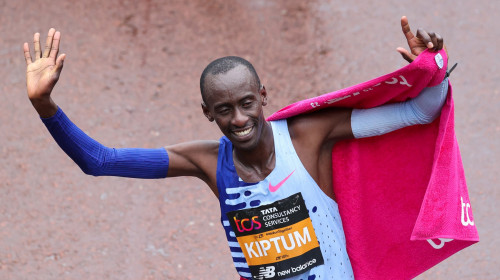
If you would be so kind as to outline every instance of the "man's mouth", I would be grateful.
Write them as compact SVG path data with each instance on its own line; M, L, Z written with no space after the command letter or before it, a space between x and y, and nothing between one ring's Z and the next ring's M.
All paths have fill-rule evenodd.
M252 131L253 127L254 126L250 127L242 131L233 131L235 135L239 136L237 137L242 137L247 135Z

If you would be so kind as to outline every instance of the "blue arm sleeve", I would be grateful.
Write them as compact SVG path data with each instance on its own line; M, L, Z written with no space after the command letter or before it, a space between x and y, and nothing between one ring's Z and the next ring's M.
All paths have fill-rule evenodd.
M361 138L381 135L408 126L419 124L428 124L435 120L439 115L446 98L448 90L448 78L445 78L443 82L436 86L423 89L421 93L416 97L407 101L403 102L384 105L368 109L353 109L351 117L351 124L353 135L357 138Z
M102 145L90 137L77 127L64 113L59 107L57 112L53 117L41 119L55 140L62 149L82 170L86 174L97 176L115 176L135 178L144 178L148 179L165 178L167 175L169 160L168 153L164 148L152 149L125 148L123 149L109 148Z

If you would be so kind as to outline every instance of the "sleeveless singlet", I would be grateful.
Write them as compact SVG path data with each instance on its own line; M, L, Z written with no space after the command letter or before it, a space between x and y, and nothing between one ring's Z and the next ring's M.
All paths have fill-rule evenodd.
M225 137L221 137L218 155L217 182L221 212L221 220L229 245L235 268L243 278L256 280L301 279L353 279L353 271L346 250L345 238L337 204L323 192L303 166L293 147L286 120L271 121L274 140L276 161L275 168L265 179L257 183L247 183L240 179L234 167L232 143Z

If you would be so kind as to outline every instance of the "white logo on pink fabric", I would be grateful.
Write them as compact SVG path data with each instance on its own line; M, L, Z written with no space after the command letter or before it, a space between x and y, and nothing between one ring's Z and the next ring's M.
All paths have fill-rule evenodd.
M444 65L444 61L443 58L439 52L435 57L435 61L439 69L442 69Z
M413 86L409 84L404 76L400 75L399 78L401 78L401 81L398 80L398 78L394 77L390 80L392 81L385 81L386 84L391 84L389 85L395 84L399 82L399 84L409 86L407 87L411 87Z
M474 221L471 221L469 215L469 208L471 207L470 203L464 203L463 201L463 197L461 197L461 222L463 226L474 226ZM466 221L465 219L465 215L467 219Z
M431 246L435 249L440 249L444 246L446 242L449 242L453 240L454 239L441 238L437 238L441 241L440 244L436 244L432 239L427 239L427 240Z
M320 104L317 102L312 102L314 103L310 103L310 106L313 108L320 107Z
M469 210L471 207L470 203L466 203L463 201L463 197L461 197L461 222L463 226L474 226L474 221L471 220L469 214ZM432 239L427 239L427 240L431 246L435 249L439 249L443 248L446 242L450 242L454 239L441 238L437 238L440 240L440 244L436 244Z

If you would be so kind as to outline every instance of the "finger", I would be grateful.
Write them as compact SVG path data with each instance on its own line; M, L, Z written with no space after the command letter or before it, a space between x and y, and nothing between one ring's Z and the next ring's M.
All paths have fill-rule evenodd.
M58 58L57 56L56 64L56 68L59 72L62 69L64 61L66 56L65 54L61 54Z
M410 53L410 52L405 49L401 47L398 47L397 50L401 55L403 58L404 59L410 63L415 59L415 56Z
M61 35L59 31L56 31L53 38L52 48L51 48L49 57L54 59L57 57L59 50L60 39Z
M35 56L35 60L36 60L40 59L41 55L41 48L39 40L40 39L40 35L39 33L35 33L34 36L34 42Z
M437 40L436 33L431 31L428 32L428 33L431 39L431 41L433 45L433 50L436 51L438 46L438 42Z
M54 28L50 28L48 34L46 41L45 49L44 50L42 58L47 58L49 55L53 42L53 38L55 31L55 29Z
M53 71L54 71L53 76L54 76L56 80L58 80L63 68L64 60L66 56L65 54L62 54L57 58L56 62L56 66Z
M436 33L437 45L436 49L439 50L443 49L444 45L444 41L442 37L440 37L442 36Z
M29 45L26 41L23 46L25 61L26 59L26 65L28 65L32 63L32 61L29 48Z
M420 28L417 31L417 37L420 38L429 49L434 47L430 36L424 29Z
M414 38L415 37L413 33L411 31L408 20L406 16L403 16L401 19L401 24L402 30L405 36L408 41Z

